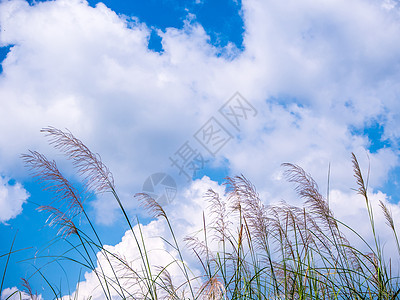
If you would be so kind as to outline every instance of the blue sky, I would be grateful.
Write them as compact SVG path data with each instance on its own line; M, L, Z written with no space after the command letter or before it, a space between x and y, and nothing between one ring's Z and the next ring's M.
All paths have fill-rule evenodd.
M91 291L96 284L84 268L79 279L80 266L66 262L45 265L51 255L61 254L71 246L56 235L57 229L44 226L47 216L36 211L36 206L51 203L51 194L42 190L23 165L20 155L34 149L55 160L65 176L79 187L80 179L69 162L50 145L40 129L49 126L69 130L102 158L113 173L118 191L125 207L132 217L138 215L146 233L160 236L165 229L162 224L149 218L139 207L132 195L142 191L144 181L156 173L171 175L178 189L166 209L177 226L179 238L196 231L203 221L193 217L207 207L201 196L210 186L223 191L223 177L230 175L244 174L254 183L266 204L283 200L300 205L289 184L282 178L281 162L297 163L314 176L322 190L326 190L328 165L331 169L330 184L332 206L336 215L362 232L365 222L362 205L351 189L355 187L351 164L351 152L355 152L365 170L371 168L370 185L371 199L387 201L395 217L400 218L400 162L399 158L400 124L400 42L394 38L400 34L400 7L396 0L305 1L278 2L253 0L133 1L44 1L2 0L0 8L0 255L8 252L16 234L14 249L25 249L12 255L3 288L21 288L20 277L27 277L35 289L47 299L52 293L34 269L41 267L53 284L61 286L63 295L74 293L77 281L82 282L82 293ZM128 228L110 194L93 197L84 205L105 243L123 255L132 255L123 236ZM182 150L189 151L198 167L191 180L172 161L182 158ZM247 105L247 112L231 122L223 113L226 102ZM211 123L225 133L208 148L199 141ZM390 240L381 221L382 238ZM0 271L4 268L6 260L4 255L0 260ZM80 226L89 231L88 224L82 219Z
M182 28L184 21L189 13L194 15L196 19L203 27L210 37L210 42L215 45L220 46L225 46L229 42L234 43L238 48L242 48L244 25L241 16L241 2L221 0L213 1L199 1L200 3L193 1L170 1L166 0L160 1L151 0L146 2L140 1L104 1L103 3L118 13L136 17L142 22L146 23L150 27L163 30L169 27ZM160 51L160 41L154 31L152 31L149 48ZM89 1L89 4L93 6L100 1Z

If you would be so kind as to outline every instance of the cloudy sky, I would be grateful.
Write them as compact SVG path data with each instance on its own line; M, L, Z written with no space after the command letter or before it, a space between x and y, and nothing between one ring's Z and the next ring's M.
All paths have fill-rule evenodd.
M39 275L30 276L47 261L33 258L62 252L66 247L59 238L55 247L49 246L55 238L56 229L43 226L47 216L36 211L36 206L49 203L52 194L44 192L23 165L21 154L36 150L55 160L65 176L78 185L79 180L71 164L49 144L41 129L50 126L71 132L102 158L113 174L119 195L130 216L138 215L148 236L160 236L166 231L165 224L151 219L139 209L134 194L158 182L157 178L167 179L173 193L165 206L177 228L179 239L202 227L202 210L208 209L201 196L211 187L223 192L222 182L225 176L243 174L254 183L266 204L284 200L293 204L301 204L282 175L282 162L298 164L313 175L326 196L329 169L330 200L336 216L349 223L365 235L369 234L364 203L351 189L356 187L352 172L351 152L356 154L364 171L371 170L369 183L371 199L385 201L400 221L400 152L400 3L396 0L238 0L208 0L92 1L66 0L44 1L0 0L0 255L8 252L15 236L14 249L25 249L12 256L4 286L4 295L21 286L20 277L29 278L35 290L46 296L50 292ZM106 194L91 199L86 203L90 216L110 248L129 257L130 237L114 199ZM63 294L72 293L80 280L83 291L96 297L94 275L89 273L79 275L79 267L65 263L64 267L52 264L43 269L53 282L64 287ZM389 246L391 237L377 208L377 221ZM153 246L161 249L166 246L157 241ZM6 261L2 256L0 266L2 271ZM153 192L159 196L163 189Z

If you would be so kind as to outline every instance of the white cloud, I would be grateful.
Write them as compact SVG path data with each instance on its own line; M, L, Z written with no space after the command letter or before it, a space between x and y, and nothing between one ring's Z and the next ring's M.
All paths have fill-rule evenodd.
M127 231L123 237L121 242L114 246L105 246L106 250L118 256L119 259L111 259L113 268L117 275L122 286L126 289L125 294L135 295L140 298L142 292L146 290L145 283L140 281L147 276L144 273L143 262L136 242L131 231ZM145 241L145 245L148 250L147 258L151 264L152 273L154 277L160 271L159 267L166 268L173 279L175 285L178 286L185 282L184 274L181 269L182 264L178 262L179 258L177 252L164 242L160 237L169 237L169 233L164 220L158 220L142 226L142 235ZM91 295L94 299L103 299L104 295L98 280L94 272L85 273L85 281L80 282L78 287L80 299L85 299ZM116 279L105 256L98 252L97 257L97 263L102 265L104 271L108 278L113 278L109 281ZM143 252L143 247L141 244L141 235L137 226L135 226L134 231L138 239ZM116 288L117 291L112 292L115 297L122 292Z
M212 189L219 194L225 203L229 203L226 197L224 186L212 181L206 176L201 179L195 181L178 197L182 198L165 208L171 221L174 233L180 246L186 264L190 270L191 278L198 277L193 282L194 289L200 287L205 280L201 277L202 271L197 258L190 249L186 248L183 239L188 236L198 237L201 242L204 238L203 228L204 224L214 226L210 203L204 197L208 189ZM343 226L339 226L351 244L364 253L370 253L371 249L376 250L366 204L365 199L354 191L345 192L338 190L330 190L329 204L336 218L354 230L354 232ZM133 227L137 237L143 236L147 250L149 250L148 258L152 267L153 277L160 266L167 268L176 287L185 282L183 272L176 263L179 259L178 253L164 239L174 244L167 224L162 217L145 225L141 225L141 234L137 226ZM111 263L127 292L138 295L142 292L133 272L141 273L143 263L135 240L131 231L128 230L117 245L104 247L110 252L115 254L124 261L126 266L115 260ZM388 201L388 197L384 193L371 191L368 196L370 204L374 214L374 224L378 241L381 245L386 259L393 258L393 268L397 268L397 246L391 229L387 226L385 217L379 204L381 200L387 206L393 217L394 223L400 218L400 207ZM85 280L78 284L79 299L85 299L91 295L95 300L104 298L98 279L93 272L85 273ZM209 227L207 227L207 247L212 251L222 251L221 245L215 240ZM96 259L110 279L114 276L105 257L99 252ZM239 227L237 219L238 215L228 214L225 221L230 224L229 229L234 233ZM296 203L302 207L302 200ZM114 290L113 295L117 296L118 292ZM358 236L359 234L368 244L368 245ZM200 247L195 248L200 253ZM188 287L185 292L189 292Z
M19 155L31 148L55 155L45 145L38 129L48 125L69 129L94 151L99 153L113 172L125 205L132 212L136 207L130 196L139 191L145 178L155 172L174 171L168 158L212 116L219 116L218 109L234 92L239 91L258 109L258 115L242 124L240 134L230 127L232 133L240 135L221 150L217 159L226 158L233 175L243 173L256 185L267 203L283 199L298 203L289 184L284 182L280 165L283 161L297 163L310 172L321 185L321 192L326 190L328 164L331 164L331 187L334 194L348 200L348 189L354 186L350 154L355 151L363 167L368 167L367 152L371 163L371 187L375 190L386 182L390 170L399 165L400 112L400 63L400 27L399 8L394 1L326 0L318 2L309 0L276 2L256 0L242 1L245 28L243 53L230 46L221 50L212 46L202 26L189 15L182 29L170 28L159 32L164 50L162 54L151 51L147 48L150 30L145 24L119 16L101 3L93 8L83 1L51 1L30 6L22 0L0 2L0 45L14 45L3 63L4 72L0 77L0 150L0 168L22 180L27 174L21 167ZM192 214L205 209L200 197L188 194L185 200L178 198L167 208L180 233L201 228L201 222L193 224ZM353 128L363 129L372 120L381 120L385 136L393 145L373 153L363 150L369 145L367 137L354 135ZM101 197L94 205L98 219L112 221L113 202ZM345 211L351 216L359 213L358 202ZM341 204L337 209L340 214L345 206ZM123 253L124 241L118 249ZM393 212L399 208L393 204Z
M168 216L171 221L174 233L177 240L191 279L196 278L192 283L193 288L199 287L203 281L197 259L185 245L184 238L193 235L203 227L203 218L201 212L205 211L205 216L209 216L209 204L204 198L204 194L210 187L223 196L225 188L212 181L207 176L193 182L190 187L184 190L173 204L165 207ZM145 246L148 252L148 257L154 277L159 271L159 267L166 267L173 280L175 287L181 286L180 293L185 288L186 295L190 294L189 287L182 285L186 280L178 252L163 239L175 246L168 224L163 218L159 218L146 225L134 226L134 231L143 252L142 236L145 242ZM126 288L125 292L140 298L141 288L145 290L144 283L137 279L135 272L143 278L143 263L137 242L129 229L122 238L121 242L114 246L105 246L106 250L116 255L121 260L111 259L111 265L121 280L120 284ZM86 299L90 296L94 299L103 299L104 295L95 272L86 272L84 280L77 285L79 299ZM97 255L97 263L101 265L104 272L109 278L115 278L109 262L100 251ZM117 287L112 293L116 297L119 291Z
M361 196L352 191L346 193L338 190L332 190L330 197L330 205L335 214L335 217L352 228L354 232L344 229L344 231L351 242L357 249L367 252L371 252L365 243L356 236L356 233L362 236L375 252L376 248L365 199ZM391 213L397 233L400 228L396 225L400 219L400 209L399 205L390 202L386 194L379 191L368 193L370 206L373 212L375 230L377 239L381 246L386 260L392 259L393 269L400 268L398 258L398 247L395 240L393 230L388 226L387 221L380 205L381 200Z
M21 184L17 182L13 184L10 184L8 179L4 177L0 176L0 222L3 223L7 222L9 220L14 218L22 212L22 205L25 203L29 196L28 192L25 190Z
M247 33L245 39L247 54L252 55L264 71L265 85L270 94L295 98L304 105L310 105L313 111L327 117L331 117L345 124L361 124L367 118L381 114L397 114L398 102L391 92L400 90L395 74L398 74L397 60L400 44L392 38L399 32L398 10L386 11L379 8L380 1L356 1L291 1L283 3L271 3L260 1L244 1Z
M18 288L14 287L10 288L7 288L2 291L1 296L1 300L6 300L4 299L11 300L41 300L43 299L41 295L33 295L33 297L30 296L30 295L23 291L18 290Z
M4 124L13 124L12 129L5 133L2 146L4 167L15 167L15 153L25 152L27 147L44 148L37 132L42 126L51 125L70 129L103 156L112 169L118 170L118 181L125 188L133 182L141 182L151 171L168 165L168 156L207 120L234 91L238 90L264 113L257 126L262 129L270 116L265 114L271 109L264 102L270 96L287 96L289 100L295 98L311 111L310 121L330 124L338 139L331 139L331 144L338 144L346 137L349 125L363 126L365 121L380 114L387 114L386 136L396 137L397 71L392 62L398 54L399 43L393 38L399 31L393 10L376 9L374 4L356 0L350 3L325 1L323 6L311 1L290 1L288 5L248 1L243 2L246 29L244 53L232 60L214 56L217 50L207 43L208 38L201 26L188 20L182 30L171 28L162 33L164 53L158 54L147 50L149 31L145 25L133 22L127 27L128 22L100 4L95 9L80 1L56 1L30 6L21 0L2 3L1 25L5 30L1 37L2 44L15 44L4 63L4 74L1 84L2 101L2 119ZM300 125L298 132L305 135L304 152L311 146L310 130ZM5 145L14 135L23 132L25 137L10 147ZM284 118L274 132L289 135ZM319 144L325 158L332 152L328 146ZM270 132L260 133L263 140L273 141ZM255 138L250 127L245 137ZM291 110L276 104L277 109L286 112ZM299 140L292 138L294 145ZM280 154L280 150L270 154Z

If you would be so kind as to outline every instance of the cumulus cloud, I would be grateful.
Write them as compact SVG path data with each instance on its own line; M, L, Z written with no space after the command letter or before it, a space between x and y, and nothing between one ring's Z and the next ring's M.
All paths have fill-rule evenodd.
M25 203L29 196L29 194L23 187L20 183L16 182L11 184L9 180L5 177L0 176L0 222L5 223L9 220L14 218L22 212L22 205Z
M222 251L221 245L209 226L215 227L212 204L204 198L209 189L213 189L227 206L227 213L224 220L228 227L224 230L233 232L237 231L240 226L238 222L238 215L232 214L229 207L233 204L228 200L224 185L220 185L206 177L195 181L178 197L182 198L165 208L172 224L173 231L177 239L191 278L197 278L191 282L196 292L205 280L202 276L202 270L197 257L183 241L185 237L197 237L201 242L204 238L203 230L205 223L207 227L207 248L211 251ZM336 218L351 228L351 230L344 226L339 226L351 244L364 253L370 253L372 249L376 251L374 238L365 199L354 191L344 192L336 189L329 192L329 205ZM185 288L185 292L189 293L188 287L184 285L186 279L180 264L180 257L176 249L174 248L170 230L162 216L146 225L134 226L135 237L143 238L148 252L148 257L154 277L160 271L160 267L165 267L171 277L175 287L180 287L180 292ZM115 255L118 259L111 260L112 267L120 278L120 284L127 289L123 292L138 296L142 293L141 287L145 289L139 278L145 277L143 273L143 263L138 247L138 243L129 229L116 246L105 246L106 250ZM382 247L385 259L394 258L398 255L396 242L393 236L393 232L387 224L387 220L380 205L381 201L386 207L395 221L400 218L400 209L398 205L391 203L385 193L372 191L368 193L369 203L374 215L374 228L377 239ZM94 272L86 272L85 280L78 283L77 289L80 299L84 299L90 296L96 299L103 299L104 297L99 281ZM102 266L102 270L110 279L115 277L103 253L98 252L97 257L97 263ZM120 292L117 286L112 293L116 297ZM198 244L195 249L201 258L201 250ZM303 207L302 199L297 202L298 207ZM393 260L393 268L397 267L396 260ZM400 229L395 224L396 230ZM140 240L139 245L143 248Z
M354 206L346 206L345 202L336 204L335 211L353 216L359 213L358 203L347 193L353 179L350 152L356 152L363 167L371 164L371 184L375 197L383 197L395 214L399 206L387 202L387 196L377 190L388 178L389 171L399 165L400 87L400 41L394 37L400 36L400 16L397 2L388 0L312 1L307 0L278 2L255 0L242 1L242 14L245 26L242 52L230 45L224 48L213 46L203 27L189 14L182 29L170 28L157 31L162 39L163 53L148 50L150 28L136 19L118 15L103 4L91 8L86 1L48 1L31 5L21 0L0 2L0 46L13 45L2 65L4 70L0 77L0 126L2 130L0 138L0 168L22 179L26 176L20 165L18 154L33 148L52 154L39 133L40 128L50 125L69 129L94 151L100 153L104 161L114 173L118 190L125 200L140 189L147 176L159 171L178 172L171 167L169 157L212 116L219 116L218 109L237 90L258 110L257 116L244 122L238 131L224 123L234 137L218 154L216 160L227 160L232 175L243 173L257 186L266 203L284 200L299 204L289 184L285 183L280 164L287 161L299 164L312 174L321 185L321 191L326 190L329 163L331 170L332 199L345 199ZM171 217L182 234L202 223L191 225L192 215L204 209L204 203L182 182L180 186L187 194L185 198L179 197L168 207ZM383 137L392 145L372 153L366 149L370 143L367 136L359 133L373 121L379 121L383 128ZM114 202L103 196L93 204L99 220L113 221ZM152 235L163 234L165 229L158 221L142 227ZM122 200L130 211L137 209L134 201ZM117 250L121 252L130 239L126 234ZM86 292L94 288L89 283ZM165 250L161 244L154 245Z
M2 291L1 295L1 299L4 300L4 299L11 300L15 300L19 299L24 300L41 300L43 299L41 295L32 295L32 296L27 293L23 291L18 290L18 288L17 287L13 287L11 288L7 288Z
M126 231L120 242L114 246L104 246L107 251L114 254L116 258L110 256L111 264L102 252L97 253L97 272L111 278L110 282L115 281L115 271L122 285L126 290L122 291L140 298L142 292L146 290L145 283L141 279L146 277L141 251L147 250L147 258L151 265L151 270L154 276L159 273L162 268L166 268L173 281L174 286L179 287L179 293L185 290L186 295L190 293L189 287L185 285L186 279L180 255L177 250L169 227L165 219L161 217L145 225L137 225L131 230ZM203 212L208 216L210 211L210 203L204 200L204 193L211 188L223 196L225 187L219 185L205 176L201 179L196 180L178 196L182 199L164 208L171 222L174 234L180 248L189 277L193 280L192 284L193 288L200 287L204 280L196 257L189 248L185 246L184 238L195 235L203 226L203 216L198 212ZM90 296L94 299L104 299L103 291L95 272L86 272L84 281L78 283L76 292L80 299L85 299ZM117 286L111 291L115 297L121 292ZM144 242L142 245L142 237Z
M242 137L244 141L234 149L236 154L243 156L254 148L254 143L242 148L243 144L259 138L271 144L279 134L280 141L289 136L286 149L301 146L298 153L314 153L308 151L310 147L320 148L319 155L333 159L331 145L335 144L341 154L360 148L360 139L351 137L349 126L363 127L368 120L383 115L385 136L397 142L398 80L398 69L395 63L400 45L393 37L398 35L399 27L397 8L383 9L379 1L326 2L323 6L308 0L283 4L251 0L243 2L243 15L245 24L244 51L232 59L225 48L219 57L220 50L209 44L209 39L202 27L189 17L182 29L169 28L160 33L164 51L161 55L147 49L150 31L145 24L120 16L100 3L94 9L81 1L60 1L40 3L30 6L24 1L3 1L0 19L3 30L0 41L4 45L14 45L3 63L4 73L0 81L2 102L2 124L12 124L2 140L2 164L9 169L17 166L15 153L25 152L27 147L44 148L38 132L41 127L49 125L70 129L96 151L100 152L112 169L118 170L117 179L124 190L133 185L135 190L149 173L168 167L168 156L199 128L237 89L256 106L261 113L257 123L251 125ZM301 115L301 121L293 131L286 124L291 122L293 114ZM279 110L283 112L280 123L271 128L271 120ZM25 137L6 147L6 143L16 134L23 132ZM283 160L302 162L311 158L287 155ZM309 130L314 123L329 124L331 132L327 135L328 128ZM232 157L235 170L243 171L243 167ZM262 157L273 157L281 154L282 148ZM260 152L271 148L257 147ZM295 113L293 103L300 106ZM318 135L330 141L318 140Z
M218 93L222 102L235 91L230 87L228 91L218 83L217 77L223 76L218 70L228 63L228 58L214 56L218 51L206 42L208 38L201 26L188 20L182 30L168 29L162 34L164 51L163 56L147 49L150 31L146 26L133 19L124 19L100 3L95 9L80 1L62 1L39 3L30 7L25 1L8 1L1 4L0 22L3 29L0 41L3 45L14 44L3 63L4 71L0 80L1 106L1 125L10 129L2 133L1 146L1 166L22 173L15 153L25 152L27 148L46 149L39 133L40 128L49 125L69 129L95 151L100 152L106 163L113 169L120 185L125 188L131 185L133 191L137 191L149 172L156 171L168 164L168 155L199 127L215 108L215 92L222 88ZM11 144L8 142L17 134L22 137Z
M374 251L378 250L376 249L374 237L368 214L365 198L353 192L344 192L337 190L333 190L330 195L330 202L331 208L334 212L336 218L348 225L354 230L354 232L344 229L349 239L355 247L367 253L371 251L363 241L357 237L355 233L360 234ZM386 260L392 259L394 269L400 267L399 262L396 258L399 254L393 230L390 227L380 204L381 202L386 206L392 217L396 231L400 230L397 225L400 217L400 207L396 204L391 203L387 195L379 191L368 193L369 200L369 204L373 212L374 220L374 225L377 239L381 246Z

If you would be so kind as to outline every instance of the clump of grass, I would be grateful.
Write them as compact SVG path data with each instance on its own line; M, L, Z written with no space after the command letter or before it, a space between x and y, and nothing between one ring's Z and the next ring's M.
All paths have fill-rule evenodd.
M31 151L27 154L22 155L22 159L33 175L42 184L44 189L53 193L54 201L49 205L38 206L39 211L49 213L48 225L58 227L58 234L65 238L77 237L78 243L72 245L72 249L77 251L82 260L79 264L92 271L96 276L105 299L112 299L116 297L138 299L160 299L159 295L171 290L163 280L167 271L164 267L162 272L156 270L150 261L139 223L135 227L123 206L116 190L112 174L102 161L99 155L92 152L78 139L69 132L64 132L54 128L50 127L42 130L49 139L51 145L66 155L67 159L71 160L77 171L82 178L83 189L79 190L61 173L55 161L50 161L43 155L35 151ZM141 267L134 269L131 264L115 253L111 253L104 247L103 243L87 213L84 204L92 194L111 193L117 202L136 243L136 250L140 253ZM140 202L151 211L157 212L154 217L164 217L168 223L175 241L174 246L178 251L180 259L173 262L179 265L188 280L184 287L194 297L188 271L183 259L168 219L161 206L155 201L146 195L138 193L137 197ZM90 226L92 232L85 232L80 229L79 222L74 221L83 218ZM61 292L59 292L44 278L52 290L55 298L61 298ZM102 259L93 260L99 252ZM77 260L67 257L59 257L63 259ZM41 268L36 271L42 275Z
M317 183L299 166L287 163L283 164L287 180L295 185L295 189L304 202L303 207L296 207L284 202L268 206L260 199L255 187L243 175L226 178L226 195L210 190L204 195L209 204L209 215L203 215L203 226L199 234L187 237L185 247L192 249L204 273L200 278L192 275L184 259L182 249L174 233L173 227L163 207L147 194L139 193L136 198L152 217L165 219L173 240L164 239L179 255L168 266L153 266L139 222L134 226L123 206L115 187L112 174L102 161L99 155L92 152L79 140L69 133L51 127L43 129L51 144L65 154L72 162L83 179L84 190L80 192L61 173L54 161L49 161L44 155L32 151L22 157L33 174L55 197L55 201L46 206L39 206L39 210L49 213L49 225L58 227L58 233L68 240L75 236L77 243L72 246L82 257L81 265L95 273L105 299L318 299L398 299L400 288L398 277L391 274L391 266L385 259L375 228L374 215L367 191L367 185L356 157L352 155L354 173L358 187L357 191L365 200L375 245L370 245L356 232L335 218L326 200L319 191ZM85 202L91 193L97 194L108 193L113 195L135 240L136 251L140 254L141 268L134 268L130 262L105 248L85 209ZM353 246L344 234L344 228L362 240L370 251L366 253ZM388 225L392 231L400 254L400 248L394 223L390 210L381 202L381 207ZM185 280L177 285L167 269L173 264L178 265ZM86 220L90 226L92 233L82 231L74 220L79 217ZM95 262L92 257L101 252L103 259ZM62 297L49 283L57 299ZM29 287L27 294L34 295ZM39 268L38 273L43 274Z

